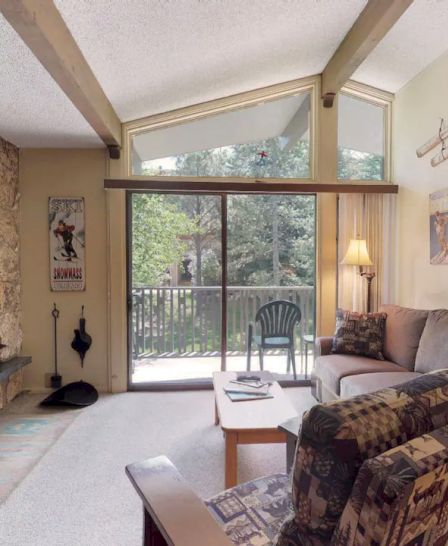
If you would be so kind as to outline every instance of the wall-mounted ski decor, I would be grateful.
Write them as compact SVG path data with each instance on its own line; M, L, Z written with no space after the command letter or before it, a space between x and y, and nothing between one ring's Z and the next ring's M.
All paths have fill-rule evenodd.
M448 148L446 142L448 139L448 129L443 118L442 117L438 133L417 149L416 153L419 158L423 157L427 153L434 148L439 145L441 145L441 149L439 153L431 159L431 165L435 167L447 159L448 159Z
M81 291L85 289L85 237L84 198L71 198L49 197L49 230L50 252L50 277L51 291Z

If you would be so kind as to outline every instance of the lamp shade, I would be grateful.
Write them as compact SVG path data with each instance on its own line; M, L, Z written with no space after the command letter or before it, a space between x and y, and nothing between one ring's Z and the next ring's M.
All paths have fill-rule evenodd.
M373 265L373 263L370 259L367 249L366 240L362 239L351 239L347 252L344 258L341 263L346 265L367 266Z

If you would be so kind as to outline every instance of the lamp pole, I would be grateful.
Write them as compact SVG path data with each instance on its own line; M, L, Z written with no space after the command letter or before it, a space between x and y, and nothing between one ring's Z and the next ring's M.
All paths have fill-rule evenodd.
M366 278L367 282L367 312L370 313L371 311L371 287L374 276L375 278L375 273L373 272L363 272L361 267L360 275Z

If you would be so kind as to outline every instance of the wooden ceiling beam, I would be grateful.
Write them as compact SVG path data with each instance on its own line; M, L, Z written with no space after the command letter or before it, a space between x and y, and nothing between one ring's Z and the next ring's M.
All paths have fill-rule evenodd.
M332 107L335 96L376 46L413 2L413 0L369 0L367 4L353 25L326 66L322 74L322 97L325 107Z
M46 69L109 149L111 157L117 157L121 144L121 122L55 5L52 0L0 0L0 11L41 63Z

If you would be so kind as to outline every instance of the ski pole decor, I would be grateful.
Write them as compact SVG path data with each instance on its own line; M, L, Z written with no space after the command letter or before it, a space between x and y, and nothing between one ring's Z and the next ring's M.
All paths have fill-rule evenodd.
M85 209L84 198L71 198L49 197L49 229L50 251L50 277L51 291L85 291L85 224L84 213Z
M439 164L448 159L448 150L447 146L448 134L448 129L446 125L445 120L441 118L439 129L437 134L430 139L416 150L417 157L421 158L427 153L439 145L441 145L441 151L431 159L431 165L434 167L438 166Z

